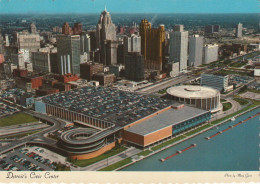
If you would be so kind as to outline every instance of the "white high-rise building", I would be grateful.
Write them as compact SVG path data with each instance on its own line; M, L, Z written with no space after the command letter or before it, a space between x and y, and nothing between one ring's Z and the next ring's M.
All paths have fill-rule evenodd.
M239 23L236 28L236 37L238 38L242 37L242 33L243 25L240 23Z
M125 37L124 40L124 44L125 54L127 54L127 52L136 52L140 53L141 51L141 37L137 35L133 34L132 33L131 37Z
M57 38L57 47L58 63L59 73L63 75L69 73L80 75L80 35L58 35Z
M187 64L188 46L188 31L176 31L170 33L170 45L169 56L169 60L175 62L179 62L179 70L182 71L187 69ZM176 29L175 30L183 30L182 26L180 25L178 25L178 29L175 25Z
M189 53L188 66L197 66L202 65L202 61L203 47L203 39L205 38L198 36L200 35L193 35L193 36L189 38Z
M208 64L210 63L218 60L218 48L219 48L217 44L213 44L215 45L205 45L203 49L203 64Z
M90 50L91 52L90 41L90 37L87 33L83 32L82 33L80 37L81 43L81 52L83 53L85 52L89 54Z

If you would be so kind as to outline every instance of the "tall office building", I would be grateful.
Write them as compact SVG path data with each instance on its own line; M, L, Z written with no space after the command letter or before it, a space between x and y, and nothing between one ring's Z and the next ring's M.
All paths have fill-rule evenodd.
M4 44L4 40L1 32L1 28L0 31L0 54L3 54L4 50L3 52Z
M164 25L161 25L157 28L152 28L150 23L145 19L144 18L141 22L139 30L141 38L141 53L144 57L144 65L145 69L158 70L162 71L162 66L165 60L165 29Z
M124 42L125 54L127 54L127 52L139 52L140 54L141 50L141 37L138 35L133 34L129 37L124 37Z
M184 25L178 24L179 25L175 25L173 28L173 31L176 32L183 32L184 30Z
M138 52L130 52L126 55L125 62L125 75L126 79L138 82L144 80L144 57Z
M37 51L39 48L40 50L40 35L37 33L29 33L28 31L24 31L22 32L16 32L15 37L16 37L15 42L19 50L24 49L24 50Z
M89 81L92 80L93 75L98 73L102 73L104 69L103 68L103 64L97 63L93 63L85 62L87 63L82 63L80 66L80 74L81 78L86 79Z
M90 30L92 31L88 31L88 35L90 36L90 45L91 51L95 51L97 47L96 44L96 31L94 30Z
M81 52L83 53L85 52L89 54L91 50L90 39L90 37L86 32L82 32L80 36L81 44Z
M242 37L242 32L243 26L240 22L236 27L236 37L238 38Z
M213 30L213 32L218 33L220 30L220 25L214 25Z
M100 62L104 64L104 65L108 65L112 63L117 63L117 46L115 45L116 43L116 28L114 24L113 25L112 20L109 12L106 9L101 13L100 18L98 23L96 26L96 45L98 49L99 47L100 53ZM110 54L108 56L107 54L107 50L112 51L108 53ZM108 46L109 48L107 49L106 47Z
M114 40L105 40L105 45L104 43L105 49L105 54L103 55L105 60L105 63L103 63L107 66L114 64L117 64L117 54L118 42ZM102 55L101 56L102 58Z
M193 35L193 36L189 38L189 53L188 66L197 66L202 65L202 61L203 47L203 39L205 38L198 36L200 35Z
M83 27L81 23L75 23L73 29L73 34L76 35L80 35L82 32L83 31Z
M212 45L208 44L210 45L205 45L203 49L203 64L208 64L210 63L218 60L218 48L219 48L217 44Z
M180 28L182 29L174 29L177 30L181 30L179 31L175 31L170 33L170 47L169 56L169 60L175 62L179 62L179 70L182 71L187 69L187 64L188 46L188 31L181 31L184 29ZM181 27L179 24L178 27Z
M206 34L217 33L220 31L220 25L206 25L204 30Z
M30 33L36 34L37 32L36 25L33 23L31 24L29 29Z
M59 73L63 75L69 73L80 75L80 35L58 35L57 38L57 49L58 61L58 65Z
M5 46L8 47L10 46L9 37L6 33L5 35Z
M48 52L39 51L37 52L33 52L31 53L31 57L33 68L33 70L44 72L49 72L58 73L55 69L55 67L57 71L57 67L53 66L53 63L57 63L57 54L56 52L52 52L46 51Z
M62 27L62 34L69 35L71 34L71 29L68 22L65 22Z

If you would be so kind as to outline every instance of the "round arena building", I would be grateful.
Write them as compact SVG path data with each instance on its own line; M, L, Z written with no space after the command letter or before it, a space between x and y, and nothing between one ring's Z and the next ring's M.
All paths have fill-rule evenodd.
M197 108L198 108L211 111L213 113L222 110L222 105L220 102L220 93L219 91L209 87L201 86L185 85L181 85L183 86L177 86L167 89L167 92L168 98L176 101L183 102L187 104L193 105Z

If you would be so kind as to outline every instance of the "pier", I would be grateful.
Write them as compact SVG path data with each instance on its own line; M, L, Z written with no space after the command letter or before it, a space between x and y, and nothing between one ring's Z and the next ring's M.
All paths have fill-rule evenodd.
M184 152L194 147L196 147L196 144L192 144L192 145L182 150L178 150L177 152L172 155L169 156L165 158L162 158L159 160L163 162L171 158Z
M249 120L259 115L260 115L260 112L258 113L253 116L251 116L244 120L239 122L234 125L230 126L227 128L212 135L212 136L204 138L208 140L220 134L233 128L243 123L244 123Z

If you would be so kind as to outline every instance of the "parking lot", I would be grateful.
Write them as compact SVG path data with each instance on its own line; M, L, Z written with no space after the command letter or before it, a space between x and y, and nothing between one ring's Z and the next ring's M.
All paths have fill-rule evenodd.
M0 117L3 117L7 115L12 114L19 111L17 108L13 107L2 102L0 104Z
M51 160L48 159L48 157L44 157L38 154L44 153L44 149L35 147L33 151L26 148L17 149L4 155L0 160L0 171L20 171L18 170L25 171L53 171L56 167Z

